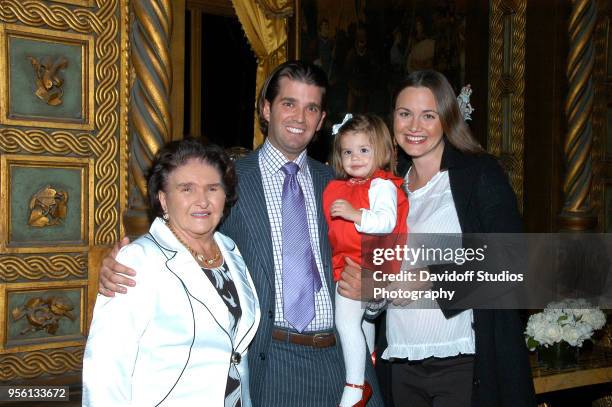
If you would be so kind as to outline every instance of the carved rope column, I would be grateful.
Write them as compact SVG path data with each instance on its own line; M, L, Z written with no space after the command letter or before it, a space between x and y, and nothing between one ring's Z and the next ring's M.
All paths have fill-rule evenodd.
M130 35L131 49L131 59L135 76L131 90L130 107L130 126L131 130L130 157L130 178L135 188L130 189L130 209L125 223L128 235L135 235L145 231L147 226L145 212L146 206L146 184L145 175L154 156L161 146L172 139L172 126L170 100L171 95L172 73L170 46L173 18L171 0L133 0L134 19Z
M592 79L594 63L594 53L593 34L597 13L595 0L574 0L568 29L569 35L569 51L567 73L569 86L565 109L568 122L568 131L564 144L566 171L563 187L564 199L564 205L560 218L560 230L569 230L583 231L595 229L597 222L597 218L594 214L589 196L592 183L592 159L591 155L593 140L592 118L594 94L594 87Z

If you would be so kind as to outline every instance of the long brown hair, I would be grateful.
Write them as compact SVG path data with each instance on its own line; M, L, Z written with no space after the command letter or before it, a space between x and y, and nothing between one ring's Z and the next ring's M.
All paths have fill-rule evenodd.
M446 139L456 148L464 153L479 154L486 152L472 134L461 114L455 93L445 76L436 71L430 70L422 70L413 72L403 79L397 88L393 96L393 108L395 108L399 94L405 89L409 87L419 88L424 87L428 89L433 93L442 127Z

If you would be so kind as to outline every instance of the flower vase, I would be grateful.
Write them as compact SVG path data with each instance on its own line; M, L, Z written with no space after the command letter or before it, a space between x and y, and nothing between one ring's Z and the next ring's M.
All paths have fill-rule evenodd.
M559 370L576 366L578 357L578 348L570 346L567 342L562 341L547 347L541 346L537 348L538 360L540 365L547 368Z

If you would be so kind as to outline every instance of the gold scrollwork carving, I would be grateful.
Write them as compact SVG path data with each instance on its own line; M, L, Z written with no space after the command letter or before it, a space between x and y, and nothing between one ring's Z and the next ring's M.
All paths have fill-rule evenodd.
M47 185L35 193L30 200L29 204L30 214L28 221L28 225L35 227L42 227L58 225L66 218L67 210L68 193L65 191L60 191Z
M11 23L20 22L32 26L41 26L46 25L52 28L60 30L70 29L80 33L89 33L96 30L97 27L101 26L103 19L99 19L93 11L85 9L79 9L71 10L67 7L60 5L49 5L47 1L35 0L3 0L0 4L0 20Z
M37 88L35 93L37 97L44 101L51 106L56 106L62 104L63 88L64 80L59 74L59 70L66 68L68 64L67 58L60 57L54 60L49 56L40 58L28 57L34 69L35 77L35 81Z
M74 322L75 318L71 311L75 308L69 298L59 296L45 297L38 297L31 298L25 302L23 306L15 308L10 312L15 322L25 318L30 325L22 330L19 334L24 335L28 333L43 330L52 335L56 334L58 328L62 318L67 318Z
M69 348L38 351L31 351L26 353L14 354L7 354L0 356L0 380L4 381L14 379L33 378L45 374L63 374L73 371L77 372L81 370L84 350L82 346L74 348Z
M593 184L591 190L591 203L593 207L598 215L598 231L604 232L606 216L606 210L604 202L605 196L605 191L604 176L607 134L607 107L606 109L607 94L606 90L607 62L606 57L608 33L610 22L603 16L599 16L594 35L595 41L595 64L594 68L595 98L593 110L593 146L592 150L593 170Z
M11 255L0 257L0 280L7 281L14 281L20 278L31 280L39 280L44 278L55 279L61 279L69 277L80 278L86 278L87 274L87 257L84 255L59 254L51 256L32 255L23 257Z
M490 84L489 109L488 151L501 158L509 175L510 181L517 198L519 208L522 213L523 205L523 179L524 124L525 54L526 11L526 0L494 0L491 4L490 33L490 47L489 54L490 58L489 79ZM504 20L508 17L512 19L512 36L508 43L504 44ZM511 46L509 66L511 72L504 72L504 46ZM508 141L504 144L504 121L509 124L510 132ZM504 114L504 99L511 105L511 111L509 116Z
M501 8L502 4L498 1L491 4L490 33L490 45L489 56L490 60L489 71L490 90L489 99L489 120L488 151L499 156L501 152L502 137L501 132L503 116L502 113L502 87L500 83L504 80L503 69L503 18L504 14Z
M43 141L45 133L41 131L23 131L16 129L0 129L0 150L13 152L18 148L34 153L65 153L70 152L78 155L95 157L94 168L95 181L94 194L95 203L94 216L94 245L110 244L117 240L120 227L119 222L119 184L121 184L119 167L117 161L120 147L126 141L118 136L120 118L125 112L126 106L124 100L119 100L120 70L127 62L120 49L120 29L125 29L124 22L119 20L118 5L120 1L122 6L128 4L126 0L113 0L97 1L98 8L71 8L38 0L1 0L0 5L0 21L7 23L19 22L31 26L41 26L45 25L57 30L73 30L79 33L95 35L95 54L97 62L93 69L97 85L94 97L96 107L94 120L96 135L73 134L63 131L51 133L52 138Z
M73 154L80 156L98 155L103 148L100 144L91 134L85 133L76 134L66 131L54 131L50 133L39 129L34 129L24 130L16 128L0 128L0 151L7 153L18 153L24 151L36 154L45 153L62 154L60 155Z
M97 205L94 214L94 221L96 226L94 237L94 244L111 244L117 240L119 228L119 215L117 203L119 198L119 169L116 159L119 148L119 140L117 136L119 125L119 110L120 102L118 86L120 81L120 59L121 53L117 38L119 21L115 14L117 6L117 0L109 0L101 4L100 19L103 23L96 42L95 52L99 59L95 69L95 74L98 85L95 94L95 99L97 110L95 121L96 128L100 130L96 138L104 148L100 151L96 161L94 171L96 179L96 184L94 194Z

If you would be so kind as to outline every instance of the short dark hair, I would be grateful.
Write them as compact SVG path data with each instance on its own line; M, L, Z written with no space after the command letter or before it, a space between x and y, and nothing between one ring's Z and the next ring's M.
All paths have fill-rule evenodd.
M158 151L149 172L147 182L148 197L150 205L150 215L154 217L163 216L163 210L158 196L160 191L166 192L168 178L171 172L185 164L191 159L198 159L216 169L221 176L221 184L226 196L224 211L224 216L228 215L230 207L237 201L237 192L236 188L237 178L233 162L221 147L214 144L206 144L195 138L186 138L182 140L170 142Z
M328 86L328 81L326 73L318 66L308 62L297 60L295 61L288 61L276 67L267 78L259 93L257 104L257 110L259 121L260 129L264 135L267 135L268 126L268 122L263 115L263 110L266 99L271 104L278 94L280 90L279 82L283 78L301 82L310 85L314 85L323 89L322 98L322 104L321 108L325 111L325 96Z

